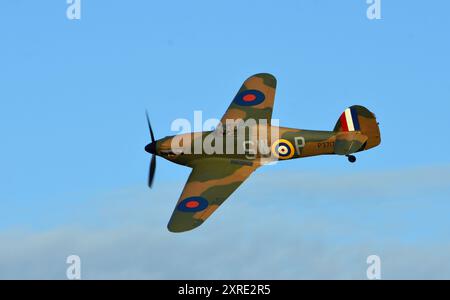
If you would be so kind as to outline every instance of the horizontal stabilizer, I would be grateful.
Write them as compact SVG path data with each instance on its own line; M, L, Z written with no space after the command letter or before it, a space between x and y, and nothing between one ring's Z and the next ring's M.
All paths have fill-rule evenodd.
M350 132L341 132L336 135L336 139L334 149L335 153L341 155L348 155L359 151L364 148L366 141L367 143L368 137L360 132L352 131Z

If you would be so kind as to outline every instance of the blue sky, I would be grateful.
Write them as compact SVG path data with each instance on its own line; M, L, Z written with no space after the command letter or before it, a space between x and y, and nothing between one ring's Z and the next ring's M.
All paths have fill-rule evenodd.
M382 20L367 20L365 1L201 1L130 1L82 0L82 20L70 21L66 18L66 1L3 1L0 5L0 102L0 132L2 139L0 150L0 244L9 245L0 251L0 278L63 278L65 273L64 257L78 251L86 263L86 278L344 278L365 278L365 256L380 252L386 278L450 278L448 215L450 190L449 128L450 78L449 1L382 1ZM357 164L351 165L342 157L317 157L282 163L261 169L200 229L184 235L173 235L164 228L190 170L159 159L154 191L145 188L149 157L142 149L149 140L144 113L148 109L157 138L172 134L170 124L176 118L193 119L193 110L202 110L204 118L220 118L245 78L257 72L270 72L278 78L278 86L273 117L280 119L281 125L307 129L332 129L341 112L351 104L361 104L375 112L380 123L382 143L378 148L359 154ZM204 261L191 270L174 249L185 247L187 256L201 251ZM142 253L132 253L139 263L129 257L130 249L143 249ZM230 245L234 240L240 245L236 254ZM271 259L254 256L259 250ZM39 253L41 266L35 260L35 253ZM153 259L167 253L165 259Z

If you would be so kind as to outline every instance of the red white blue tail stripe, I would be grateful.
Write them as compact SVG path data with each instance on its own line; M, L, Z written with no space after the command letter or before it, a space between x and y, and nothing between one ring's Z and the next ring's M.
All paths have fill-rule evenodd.
M360 126L356 109L352 108L347 108L342 114L340 118L341 128L342 126L342 131L360 131Z

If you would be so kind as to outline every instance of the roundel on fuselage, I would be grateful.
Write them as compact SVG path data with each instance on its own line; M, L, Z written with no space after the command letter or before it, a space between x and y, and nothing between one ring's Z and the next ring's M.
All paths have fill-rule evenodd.
M287 140L283 139L279 139L273 143L271 148L272 154L276 157L280 159L288 159L293 157L295 153L295 150L293 145Z

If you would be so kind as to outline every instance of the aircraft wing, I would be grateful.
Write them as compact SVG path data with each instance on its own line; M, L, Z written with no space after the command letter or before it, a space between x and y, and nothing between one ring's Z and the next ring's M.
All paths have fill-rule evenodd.
M239 161L223 158L199 159L195 164L172 215L168 225L168 230L174 232L181 232L190 230L199 226L240 186L258 166L249 161Z
M244 121L248 119L254 119L258 122L261 119L267 119L267 124L270 124L271 120L275 94L276 86L276 79L272 74L262 73L249 77L243 84L222 118L221 123L225 126L227 119L235 120L240 119Z

